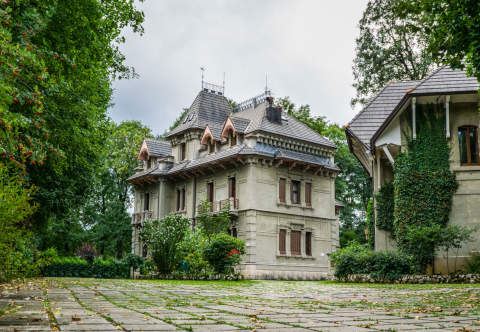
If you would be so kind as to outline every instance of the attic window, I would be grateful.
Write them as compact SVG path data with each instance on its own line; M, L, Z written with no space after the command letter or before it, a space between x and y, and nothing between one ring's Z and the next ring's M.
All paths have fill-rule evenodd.
M209 150L209 152L210 154L215 152L215 142L211 139L210 139L208 144Z
M233 134L233 130L230 130L229 133L230 146L235 146L237 143L237 139L236 135Z

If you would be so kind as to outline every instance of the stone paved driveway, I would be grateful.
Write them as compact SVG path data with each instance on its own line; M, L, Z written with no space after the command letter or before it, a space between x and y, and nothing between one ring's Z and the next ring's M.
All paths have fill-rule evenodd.
M278 281L242 282L197 282L67 279L32 280L24 284L4 285L0 297L0 331L30 331L53 330L78 331L161 331L181 330L192 331L392 331L418 330L439 331L480 331L480 285L431 286L357 285L346 285L321 282L282 282Z

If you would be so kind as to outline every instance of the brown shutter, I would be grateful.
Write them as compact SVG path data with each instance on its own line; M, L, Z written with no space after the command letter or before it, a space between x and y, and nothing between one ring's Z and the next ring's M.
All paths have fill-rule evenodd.
M176 211L179 211L180 209L180 189L177 189L177 198Z
M232 198L236 198L236 181L235 177L231 177L228 179L228 183L229 187L228 186L229 196L227 197Z
M290 186L290 203L295 203L294 200L294 181L291 181Z
M291 254L294 255L300 255L301 253L301 232L299 231L291 231Z
M306 205L311 206L311 183L306 183L305 186L305 199Z
M182 210L185 210L185 200L186 202L185 188L183 188L181 193L182 199Z
M306 255L308 256L312 256L312 233L310 232L306 232Z
M279 236L279 250L280 254L286 254L286 230L284 229L280 229Z
M286 201L285 193L286 189L286 181L284 178L280 178L279 185L279 201L283 203L287 202Z

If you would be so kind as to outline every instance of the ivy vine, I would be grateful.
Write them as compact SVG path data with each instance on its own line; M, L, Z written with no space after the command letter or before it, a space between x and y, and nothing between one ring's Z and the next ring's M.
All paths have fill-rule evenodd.
M393 183L388 183L383 185L376 196L376 225L379 229L391 232L395 231L394 230L394 187Z

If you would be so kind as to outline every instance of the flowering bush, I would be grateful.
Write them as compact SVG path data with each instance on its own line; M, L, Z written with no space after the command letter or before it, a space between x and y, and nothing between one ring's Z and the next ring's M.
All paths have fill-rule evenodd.
M243 240L235 238L226 234L219 234L214 237L204 250L204 256L206 261L208 261L216 273L225 274L229 274L234 272L234 268L241 262L241 257L245 251L245 243Z

